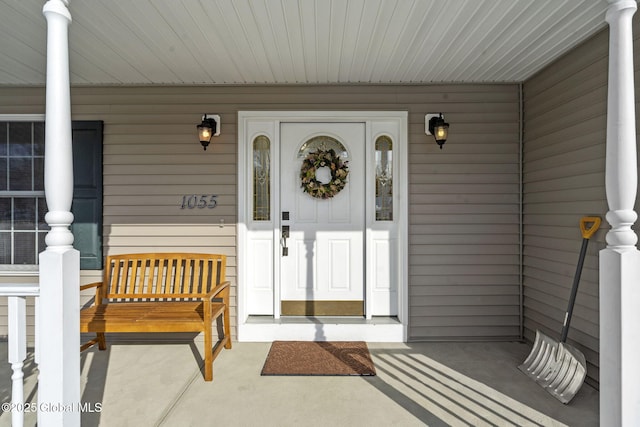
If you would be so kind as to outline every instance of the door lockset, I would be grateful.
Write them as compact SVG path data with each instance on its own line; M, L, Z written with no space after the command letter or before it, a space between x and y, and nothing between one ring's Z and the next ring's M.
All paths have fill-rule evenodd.
M282 226L281 238L282 250L282 256L288 256L287 238L289 238L290 232L290 227L288 226Z

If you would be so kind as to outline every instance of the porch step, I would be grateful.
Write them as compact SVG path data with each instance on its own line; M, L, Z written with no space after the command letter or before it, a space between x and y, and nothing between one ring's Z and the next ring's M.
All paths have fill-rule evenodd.
M278 319L276 319L272 316L261 316L256 315L252 316L249 316L246 323L251 324L401 324L397 317L393 316L378 316L368 319L358 316L324 316L320 317L312 316L282 316Z
M362 317L334 317L289 316L276 319L271 316L250 316L245 323L238 325L238 340L250 342L266 342L278 340L313 340L317 341L336 340L358 340L370 342L406 342L406 333L405 326L395 317L375 317L371 319L366 319Z

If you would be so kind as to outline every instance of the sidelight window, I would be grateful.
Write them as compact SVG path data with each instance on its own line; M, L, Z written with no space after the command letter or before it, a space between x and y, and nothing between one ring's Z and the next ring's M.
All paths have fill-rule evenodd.
M270 141L268 137L261 135L254 139L253 144L253 220L258 221L270 221L271 188L271 174Z
M376 165L375 186L376 192L375 203L376 221L393 221L393 185L392 152L392 142L390 138L386 136L380 136L375 143L375 159Z

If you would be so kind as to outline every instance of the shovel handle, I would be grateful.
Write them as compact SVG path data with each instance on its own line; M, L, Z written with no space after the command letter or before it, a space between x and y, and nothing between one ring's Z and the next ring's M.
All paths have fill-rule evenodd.
M562 343L566 342L574 305L576 298L580 279L589 240L589 239L597 230L601 222L601 218L596 216L586 216L581 218L580 223L580 227L583 238L578 262L573 282L567 310L565 314L560 340Z
M580 223L580 228L582 235L583 239L589 239L598 229L601 223L601 218L596 216L586 216L581 218Z

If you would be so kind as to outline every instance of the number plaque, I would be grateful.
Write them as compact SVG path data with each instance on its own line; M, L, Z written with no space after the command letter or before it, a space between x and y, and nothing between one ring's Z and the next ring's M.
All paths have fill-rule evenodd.
M194 194L189 195L183 195L180 209L193 209L195 208L202 209L206 208L211 209L215 208L217 205L217 195L209 194L200 195Z

